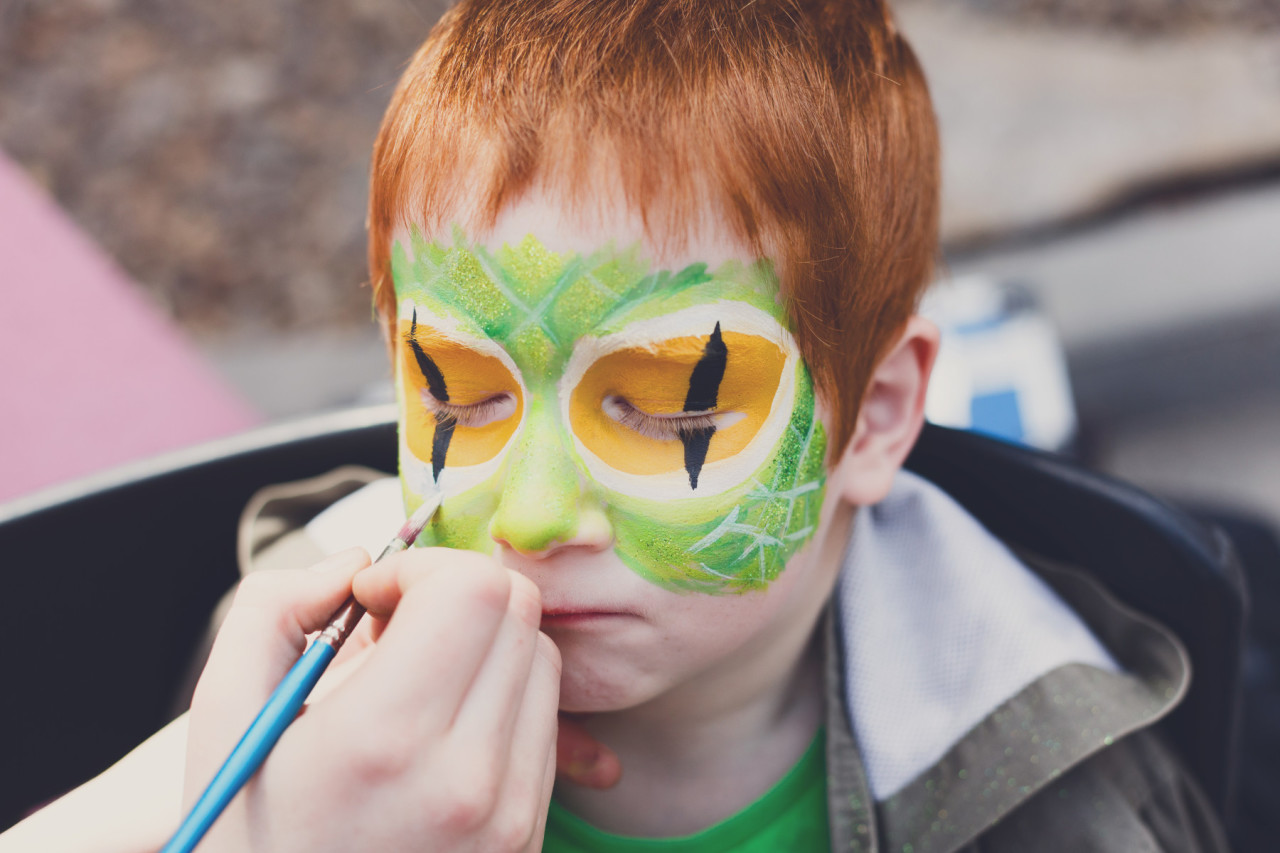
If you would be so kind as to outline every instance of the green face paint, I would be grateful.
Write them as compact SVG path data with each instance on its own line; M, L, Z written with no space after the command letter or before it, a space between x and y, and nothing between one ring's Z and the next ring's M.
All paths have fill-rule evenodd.
M438 481L447 498L421 543L492 552L496 535L523 551L538 551L571 539L586 516L611 524L618 558L643 577L668 589L712 593L749 591L768 585L815 530L824 493L826 436L816 416L811 379L787 331L770 265L728 262L712 272L699 263L678 271L652 270L638 251L608 248L588 256L551 253L532 237L494 252L470 244L456 231L451 245L426 241L415 229L408 243L393 246L392 269L399 309L398 395L401 408L401 478L410 510Z

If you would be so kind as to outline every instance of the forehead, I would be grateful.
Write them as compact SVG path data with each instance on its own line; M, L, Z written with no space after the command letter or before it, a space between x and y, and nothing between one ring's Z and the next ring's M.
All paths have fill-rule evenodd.
M489 228L461 211L456 219L474 239L492 248L520 243L528 235L534 235L551 252L588 255L607 245L638 246L648 260L660 268L681 268L693 263L704 263L713 269L730 260L749 265L758 258L736 240L709 214L692 221L669 222L658 207L643 218L639 212L616 200L620 193L603 189L598 197L569 202L566 197L536 189L517 202L505 207Z
M568 213L565 208L536 198L506 210L493 227L474 236L457 224L447 235L429 234L412 225L397 232L392 250L392 269L402 322L420 307L431 315L447 317L458 330L502 341L506 348L548 368L565 356L574 342L583 336L611 334L636 323L719 302L745 303L781 321L777 281L770 262L753 258L710 228L690 235L679 244L654 242L636 219L611 210L594 217Z

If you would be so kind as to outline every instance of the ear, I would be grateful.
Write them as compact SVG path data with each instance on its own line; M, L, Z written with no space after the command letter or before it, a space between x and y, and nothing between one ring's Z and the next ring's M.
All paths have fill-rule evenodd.
M923 425L925 401L929 377L939 348L940 332L934 324L918 315L908 320L901 336L878 364L869 382L852 436L828 480L828 489L834 489L847 501L855 505L873 504L883 499L891 488L894 476L908 455Z

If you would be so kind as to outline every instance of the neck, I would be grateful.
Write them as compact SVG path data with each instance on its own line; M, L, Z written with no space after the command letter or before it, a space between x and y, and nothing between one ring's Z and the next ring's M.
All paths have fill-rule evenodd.
M761 797L792 768L812 742L824 714L821 654L815 632L826 598L810 599L773 629L738 651L731 660L640 705L620 711L597 714L584 721L590 733L617 753L623 768L622 780L612 789L601 791L565 783L557 786L556 798L563 806L597 828L620 835L657 838L691 834L726 819ZM826 528L830 534L823 542L812 542L807 559L821 560L823 582L834 583L853 517L851 510Z
M818 656L810 644L805 644L788 678L742 703L697 701L702 697L668 695L635 709L593 716L586 724L592 734L616 752L624 769L620 783L609 791L599 791L568 784L557 785L556 797L565 807L594 826L616 834L644 837L668 837L691 834L732 816L768 791L796 762L814 738L822 716L821 673Z

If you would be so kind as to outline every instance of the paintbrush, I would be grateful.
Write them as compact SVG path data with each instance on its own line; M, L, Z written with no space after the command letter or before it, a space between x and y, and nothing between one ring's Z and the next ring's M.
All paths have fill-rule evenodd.
M365 609L351 596L333 614L328 623L278 685L245 733L161 853L190 853L228 804L262 764L285 730L296 718L310 692L365 613ZM395 538L384 549L375 562L409 547L439 508L441 497L438 492L429 496L404 524Z

